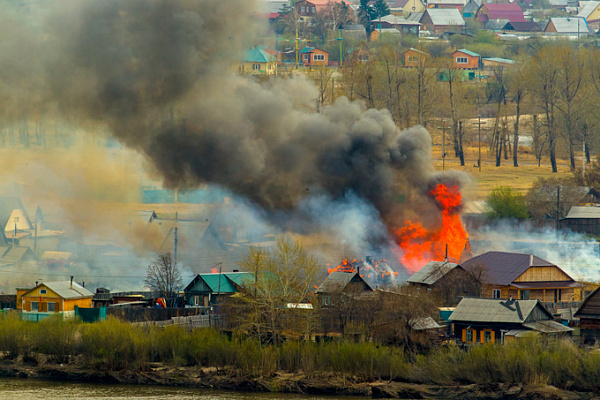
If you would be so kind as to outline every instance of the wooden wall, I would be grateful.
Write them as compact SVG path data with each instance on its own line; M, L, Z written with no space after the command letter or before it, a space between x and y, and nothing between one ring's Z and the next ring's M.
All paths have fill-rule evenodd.
M514 280L514 282L547 282L570 281L574 280L557 267L529 267L524 273Z

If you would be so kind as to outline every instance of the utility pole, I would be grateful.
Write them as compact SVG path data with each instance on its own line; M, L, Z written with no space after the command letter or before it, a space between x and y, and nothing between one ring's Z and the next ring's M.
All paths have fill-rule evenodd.
M294 42L295 40L295 46L296 64L296 69L298 69L299 65L299 57L298 50L299 52L298 45L298 41L300 40L298 36L298 28L296 28L296 36Z
M443 119L442 122L442 166L443 172L445 169L445 155L446 157L445 148L445 119Z
M343 59L342 46L342 42L343 38L341 36L341 29L338 29L338 38L334 39L339 41L340 60L340 68L343 67Z
M585 178L585 173L586 155L586 147L585 138L583 141L582 164L582 173Z
M480 173L481 171L481 116L479 113L478 118L478 163L478 167Z
M560 186L561 185L557 186L557 195L556 214L556 230L557 244L559 240L559 216L560 196Z

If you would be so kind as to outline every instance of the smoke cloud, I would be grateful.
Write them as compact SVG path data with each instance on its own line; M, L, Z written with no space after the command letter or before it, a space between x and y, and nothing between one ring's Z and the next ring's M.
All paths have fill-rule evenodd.
M440 213L426 192L437 183L461 184L467 179L460 173L436 173L431 162L431 137L422 126L400 132L387 110L367 109L362 102L351 102L343 97L317 113L314 109L317 90L304 78L273 79L263 83L235 74L244 50L252 46L252 35L257 28L253 2L245 0L127 0L57 0L37 7L27 24L21 24L16 9L6 9L0 17L0 43L4 55L0 63L0 117L8 124L36 115L49 115L91 131L109 132L122 143L143 155L151 169L162 177L167 188L191 189L205 183L216 184L253 203L271 226L307 233L331 231L356 251L373 251L391 246L387 231L402 224L405 218L426 215L429 223L439 223Z

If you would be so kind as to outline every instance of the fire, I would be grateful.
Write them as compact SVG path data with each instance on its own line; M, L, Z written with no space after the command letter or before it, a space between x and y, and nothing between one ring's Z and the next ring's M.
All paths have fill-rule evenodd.
M467 233L463 225L458 211L462 203L462 196L457 186L446 186L438 183L429 193L442 212L442 225L434 230L428 230L420 224L405 220L405 226L395 232L396 240L403 253L399 258L402 263L410 272L415 272L428 262L434 260L444 260L447 245L448 261L458 262L463 251L467 245Z
M382 259L378 261L368 257L366 260L358 260L354 259L351 261L345 259L334 268L329 267L327 271L331 274L333 272L342 272L353 273L360 269L361 277L364 278L372 278L376 280L380 279L392 281L399 272L393 271L385 259Z

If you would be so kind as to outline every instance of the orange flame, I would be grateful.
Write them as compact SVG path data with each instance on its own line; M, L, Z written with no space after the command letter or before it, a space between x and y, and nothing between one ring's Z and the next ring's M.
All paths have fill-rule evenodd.
M442 225L434 230L428 230L420 224L405 220L405 226L396 231L396 240L403 253L400 257L402 264L411 272L415 272L429 261L440 261L444 259L447 245L448 249L448 261L457 262L466 246L468 236L458 212L462 202L462 196L457 185L448 187L442 184L438 184L429 192L442 212Z

